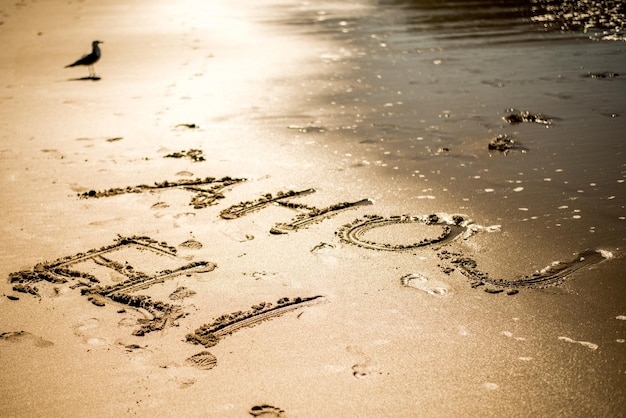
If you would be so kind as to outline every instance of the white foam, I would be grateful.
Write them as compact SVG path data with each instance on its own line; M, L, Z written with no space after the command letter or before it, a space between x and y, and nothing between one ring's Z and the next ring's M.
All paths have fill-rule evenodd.
M610 259L614 257L614 255L611 251L605 250L600 250L602 249L596 251L601 254L603 258L608 259Z
M592 350L596 351L599 347L598 345L590 342L573 340L574 339L568 338L570 337L559 336L558 339L564 341L571 343L574 343L582 345Z
M499 385L495 383L491 382L487 382L483 384L483 387L487 390L495 390L499 389Z
M459 225L464 227L468 227L469 229L469 225L473 222L464 214L451 214L444 212L438 212L434 214L436 215L446 223L450 225L452 225L456 224L455 220L454 219L455 216L461 216L464 220Z
M527 340L523 337L514 337L513 333L509 331L502 331L501 334L509 338L512 338L518 341L524 341Z
M543 274L547 272L552 268L562 263L559 261L553 261L547 266L540 270L539 269L539 273Z
M501 229L501 225L482 226L482 225L473 224L467 226L467 230L466 234L469 236L473 235L474 233L481 232L499 232Z

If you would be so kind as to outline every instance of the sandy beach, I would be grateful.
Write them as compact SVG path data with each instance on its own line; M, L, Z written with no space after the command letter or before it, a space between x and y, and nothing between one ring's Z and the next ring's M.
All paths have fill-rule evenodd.
M243 2L239 1L25 1L0 3L0 168L2 199L0 267L0 415L8 417L433 417L620 416L626 408L626 204L625 183L626 77L623 32L550 29L547 18L516 1L459 12L471 22L452 19L449 10L418 1ZM89 52L93 40L103 41L93 78L85 66L63 68Z

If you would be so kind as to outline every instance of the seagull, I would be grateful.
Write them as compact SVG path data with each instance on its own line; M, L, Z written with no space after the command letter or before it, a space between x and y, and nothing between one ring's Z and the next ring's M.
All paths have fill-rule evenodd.
M92 52L83 56L75 62L66 66L65 68L78 66L80 65L84 65L88 66L90 78L96 78L95 69L94 71L93 65L99 60L101 56L101 52L98 44L103 43L102 41L96 40L92 42Z

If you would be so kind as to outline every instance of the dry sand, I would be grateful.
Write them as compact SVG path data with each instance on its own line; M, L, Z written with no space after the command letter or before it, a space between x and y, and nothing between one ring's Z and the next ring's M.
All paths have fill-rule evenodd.
M598 282L604 304L589 296L580 280L564 280L558 265L541 277L540 284L561 284L541 290L527 289L520 283L496 282L473 288L482 278L480 259L498 227L479 225L454 202L421 200L402 195L404 185L386 181L383 169L360 170L345 164L344 151L317 140L320 101L315 89L323 83L340 92L348 84L339 77L319 78L332 58L332 39L305 36L304 31L266 23L294 5L278 2L157 2L4 2L0 8L0 89L0 147L3 208L0 278L20 271L26 294L4 279L0 285L0 416L201 416L205 417L504 416L616 416L625 406L624 312L615 310L624 296ZM62 68L85 53L93 39L100 39L104 58L94 67L101 80L84 80L87 68ZM590 268L572 253L564 273L591 268L615 275L623 272L592 251ZM356 5L330 2L325 9L341 8L344 15L367 12ZM526 275L550 263L540 259L537 265L511 268ZM225 211L257 205L230 220L219 216ZM124 295L148 295L153 303L129 302ZM311 189L316 191L285 197L278 193ZM116 188L119 193L98 197L96 193ZM227 176L247 181L215 182ZM269 233L278 224L284 234ZM206 203L194 208L194 198Z

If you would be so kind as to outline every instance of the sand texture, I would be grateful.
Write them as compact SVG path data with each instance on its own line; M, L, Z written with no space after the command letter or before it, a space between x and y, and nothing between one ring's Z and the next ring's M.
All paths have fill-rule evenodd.
M597 33L571 24L562 30L543 14L512 24L499 8L527 9L518 1L488 9L486 0L472 10L487 35L460 20L409 18L452 13L419 1L248 2L238 1L35 1L0 3L0 165L2 208L0 270L0 417L434 417L619 416L626 408L626 260L624 135L626 114L624 41L615 26L623 18L618 9ZM65 67L89 52L96 39L103 55L92 66Z

